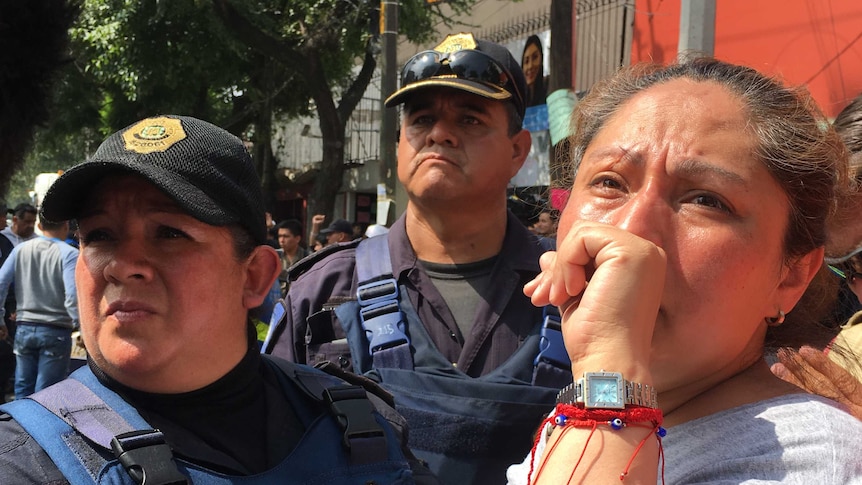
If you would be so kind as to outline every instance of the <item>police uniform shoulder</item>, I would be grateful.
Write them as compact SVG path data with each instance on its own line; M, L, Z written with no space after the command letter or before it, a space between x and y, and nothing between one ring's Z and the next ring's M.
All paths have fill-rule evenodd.
M294 264L288 270L288 280L293 281L308 271L321 261L334 254L347 250L354 250L362 240L361 238L352 241L334 244L310 254Z

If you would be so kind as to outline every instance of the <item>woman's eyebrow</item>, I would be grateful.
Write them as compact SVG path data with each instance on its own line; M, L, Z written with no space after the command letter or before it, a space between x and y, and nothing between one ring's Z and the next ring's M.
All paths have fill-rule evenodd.
M737 173L711 163L696 159L687 159L680 162L674 170L676 172L684 177L689 178L708 176L709 177L717 177L728 183L739 186L744 188L748 188L749 184L747 180Z
M636 166L642 166L644 163L644 157L639 151L627 149L620 146L607 146L609 147L602 148L590 154L586 161L599 161L607 159L613 159L615 165L619 163L624 163Z

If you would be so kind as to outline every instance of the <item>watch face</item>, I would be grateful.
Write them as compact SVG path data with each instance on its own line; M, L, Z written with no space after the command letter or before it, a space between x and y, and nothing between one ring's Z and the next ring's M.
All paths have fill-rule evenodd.
M587 375L585 407L610 408L621 408L625 406L621 395L622 383L621 377L612 373L588 373Z
M610 378L593 378L591 388L591 400L597 404L606 403L616 403L617 399L617 386L616 379Z

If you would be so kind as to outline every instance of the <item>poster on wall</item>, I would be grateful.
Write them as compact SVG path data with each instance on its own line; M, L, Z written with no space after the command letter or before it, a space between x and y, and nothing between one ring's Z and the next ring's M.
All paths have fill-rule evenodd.
M530 131L532 136L532 147L523 167L510 182L513 187L547 186L550 182L550 143L548 109L546 102L548 81L550 67L546 59L550 59L550 29L535 35L509 42L506 46L515 59L520 59L523 72L527 81L526 104L526 112L524 122L524 128Z

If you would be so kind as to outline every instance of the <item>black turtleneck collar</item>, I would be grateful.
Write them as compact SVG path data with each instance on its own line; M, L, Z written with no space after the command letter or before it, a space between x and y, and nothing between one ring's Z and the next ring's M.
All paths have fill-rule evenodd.
M304 431L279 384L276 376L263 363L257 347L254 327L249 324L248 351L241 361L230 371L212 384L197 390L176 394L163 394L143 392L121 384L106 374L90 359L88 365L100 382L130 402L151 426L162 431L176 456L221 472L236 475L248 475L262 472L276 465L292 450Z

